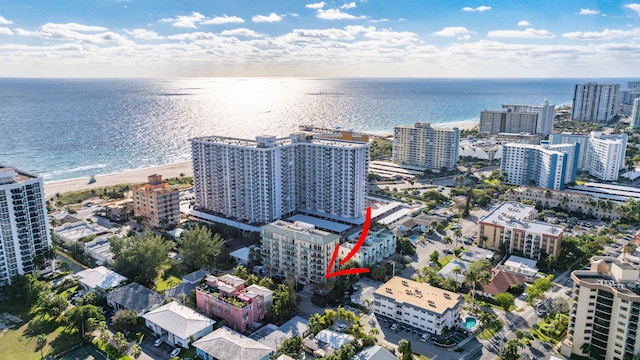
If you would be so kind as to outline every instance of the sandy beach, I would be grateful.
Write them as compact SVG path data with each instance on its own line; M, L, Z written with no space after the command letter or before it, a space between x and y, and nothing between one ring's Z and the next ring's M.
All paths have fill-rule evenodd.
M44 183L46 198L53 197L56 193L61 193L121 184L137 184L147 182L147 176L154 174L159 174L166 178L179 177L182 172L186 176L192 176L192 165L190 161L186 161L162 166L112 174L100 175L95 176L96 182L88 185L89 177L79 178L48 182Z

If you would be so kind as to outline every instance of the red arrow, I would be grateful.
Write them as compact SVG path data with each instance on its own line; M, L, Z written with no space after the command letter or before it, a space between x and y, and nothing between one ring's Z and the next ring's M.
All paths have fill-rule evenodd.
M326 279L336 276L364 273L370 272L370 269L366 268L354 268L341 270L333 272L332 270L335 264L336 259L339 252L340 244L338 243L335 248L330 262L325 275ZM353 249L342 260L338 265L343 265L351 259L365 242L370 227L371 217L371 209L369 206L366 210L366 216L365 221L362 232L360 236L358 241Z

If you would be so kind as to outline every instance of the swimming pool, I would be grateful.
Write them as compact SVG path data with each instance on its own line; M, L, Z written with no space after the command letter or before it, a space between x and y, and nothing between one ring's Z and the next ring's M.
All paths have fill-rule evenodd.
M414 235L409 236L409 238L412 242L416 242L418 240L419 236L419 235L414 234Z
M478 322L476 318L468 316L462 324L465 329L469 331L473 331L477 328L478 324Z

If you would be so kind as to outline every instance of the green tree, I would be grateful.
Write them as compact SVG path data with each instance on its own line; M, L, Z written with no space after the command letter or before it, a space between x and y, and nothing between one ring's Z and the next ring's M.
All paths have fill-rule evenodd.
M232 275L239 277L243 279L247 279L248 275L249 275L248 271L246 267L242 265L237 265L239 266L234 267L232 273Z
M47 283L39 280L37 274L29 274L25 275L17 275L12 278L11 285L7 286L6 290L7 297L11 302L23 304L28 307L32 307L39 299L43 292L49 291L49 287Z
M438 263L439 257L439 252L436 250L435 250L431 253L430 257L430 261L436 263Z
M456 228L453 230L453 234L456 241L454 247L457 247L458 241L462 236L462 230L460 228Z
M127 349L129 345L127 340L125 336L122 332L118 332L114 335L113 342L115 347L119 354L124 354Z
M500 293L495 296L495 302L500 306L506 311L509 311L509 308L515 304L515 300L513 295L509 293Z
M180 244L180 254L183 259L183 263L187 265L190 269L198 269L212 266L216 260L225 241L217 234L212 234L210 229L205 226L198 225L191 227L182 234Z
M130 279L144 286L150 287L154 285L155 280L159 273L161 265L167 261L167 254L170 246L159 236L155 235L151 231L146 231L143 235L131 237L120 238L114 237L110 239L111 247L114 257L114 269L118 272Z
M281 324L293 317L297 311L298 307L297 300L294 290L295 279L290 278L286 279L288 284L280 284L274 292L272 309L270 315L276 324Z
M522 347L522 343L517 339L511 339L501 348L501 360L519 360L519 352Z
M408 339L401 339L398 343L398 350L401 354L400 360L412 360L413 358L413 354L411 346L411 341Z
M138 359L141 356L142 352L141 346L137 344L133 344L131 348L131 355L132 355L134 359Z
M43 312L54 318L56 318L60 315L66 310L69 305L69 301L65 297L61 295L54 294L49 291L41 293L41 294L38 304L42 311Z
M302 359L303 352L302 345L302 338L299 336L293 336L293 337L283 340L274 356L276 358L283 354L288 356L294 359Z
M45 358L44 357L43 354L43 350L47 343L47 338L46 334L41 334L37 335L35 340L36 342L36 351L40 351L41 359Z
M80 332L82 338L88 332L92 331L98 327L100 322L104 321L105 319L100 309L93 305L84 305L82 306L72 307L71 309L67 310L63 317L63 323L70 329Z
M138 319L137 313L135 311L126 309L122 309L117 311L114 315L111 321L116 331L123 331L134 328L136 327Z
M274 290L275 288L275 284L272 279L272 278L267 276L259 280L258 285L265 287L271 290Z

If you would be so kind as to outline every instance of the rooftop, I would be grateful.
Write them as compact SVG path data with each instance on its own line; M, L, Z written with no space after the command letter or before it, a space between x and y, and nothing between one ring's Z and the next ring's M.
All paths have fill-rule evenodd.
M313 225L302 222L291 223L283 220L279 220L263 226L261 228L263 232L270 232L286 236L295 239L319 245L326 245L339 240L339 235L329 233L321 230L316 229Z
M525 282L525 277L520 275L515 274L499 270L494 270L492 279L489 283L482 286L482 291L488 294L495 295L506 292L512 285L521 284Z
M127 280L127 278L103 266L85 270L75 273L81 283L91 289L101 288L107 290L119 286L123 282Z
M503 265L515 268L529 269L537 272L538 268L537 267L537 261L531 259L520 257L515 255L511 255Z
M174 301L164 305L143 315L143 318L151 322L181 338L186 339L208 327L213 326L215 321L205 316L200 314L193 310Z
M164 302L164 297L158 293L147 288L135 282L115 289L108 293L107 298L112 301L130 310L133 310L139 313L151 308Z
M209 136L192 138L190 141L195 142L202 142L252 148L262 148L266 149L271 148L287 146L295 146L301 144L320 145L336 147L355 148L364 147L368 146L368 143L358 141L336 140L323 139L315 138L311 135L304 133L292 133L289 137L277 138L274 136L265 135L256 137L256 140L217 136Z
M296 316L265 336L256 340L274 350L277 350L278 345L282 343L283 340L291 338L295 336L299 336L303 339L309 332L307 324L307 320L299 316Z
M261 360L267 357L273 352L272 349L223 325L222 327L191 344L197 348L216 359L235 360Z
M0 163L0 185L9 184L15 184L23 182L28 180L42 178L39 176L31 173Z
M480 218L479 222L497 225L498 226L516 228L535 233L557 235L561 234L563 230L562 226L553 225L545 222L533 221L531 220L534 216L536 212L535 207L514 202L505 202L492 208L488 214Z
M401 303L409 304L419 308L423 308L435 313L443 314L450 309L453 309L461 303L462 297L460 294L444 290L427 284L414 281L396 276L378 288L374 293L378 295L393 299L395 301Z

